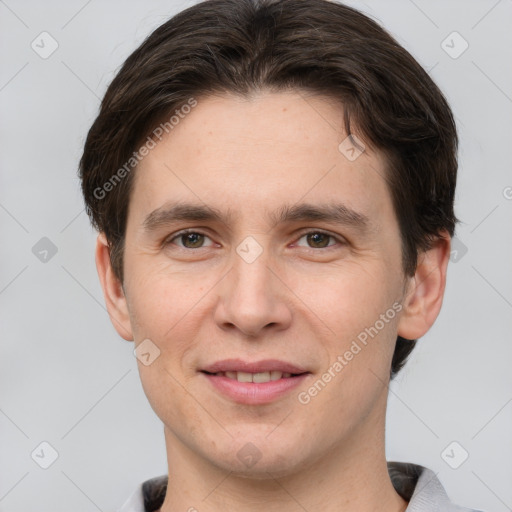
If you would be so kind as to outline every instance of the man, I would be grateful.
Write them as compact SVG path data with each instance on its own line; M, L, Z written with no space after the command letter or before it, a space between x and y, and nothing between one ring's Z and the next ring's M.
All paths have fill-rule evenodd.
M164 424L169 474L143 483L121 511L233 511L459 511L430 470L412 464L386 463L384 433L388 383L435 320L442 304L450 246L456 220L453 210L457 163L457 137L453 117L443 95L416 61L373 21L349 7L323 0L213 0L190 7L161 26L130 56L110 86L86 142L79 169L88 212L99 233L95 256L109 314L120 336L134 341L142 384L151 405Z

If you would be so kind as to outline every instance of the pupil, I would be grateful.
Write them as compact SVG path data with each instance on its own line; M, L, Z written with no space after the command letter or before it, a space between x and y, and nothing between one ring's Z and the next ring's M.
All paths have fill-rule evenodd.
M313 233L315 234L308 235L309 241L313 243L316 247L326 247L328 244L328 236L324 234L320 233Z
M201 244L203 235L202 235L198 233L189 233L183 236L185 240L183 244L187 247L194 246L192 247L200 246ZM186 245L189 244L190 242L190 245Z

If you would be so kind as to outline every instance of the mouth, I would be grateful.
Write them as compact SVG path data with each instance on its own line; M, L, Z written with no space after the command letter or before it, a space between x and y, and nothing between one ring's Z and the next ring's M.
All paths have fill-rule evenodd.
M215 391L224 397L238 403L253 405L267 404L282 398L301 383L311 372L303 368L286 362L275 360L269 360L253 363L245 362L239 359L232 359L217 362L201 370L200 373L204 375Z
M289 378L296 377L304 373L295 374L273 370L271 371L267 371L254 373L239 371L231 371L211 373L204 371L203 373L219 377L223 377L245 383L264 383L272 381L276 381L285 378Z

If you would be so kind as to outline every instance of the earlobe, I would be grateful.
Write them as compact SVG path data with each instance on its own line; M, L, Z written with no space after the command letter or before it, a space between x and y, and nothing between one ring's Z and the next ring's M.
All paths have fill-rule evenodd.
M450 236L445 231L432 244L430 249L418 255L418 262L415 275L409 278L408 290L403 301L403 308L398 327L398 335L410 340L417 339L426 334L436 319L441 309L446 282L446 275L450 252Z
M110 249L106 237L104 233L100 233L97 238L95 258L96 256L96 265L105 300L106 305L111 321L119 335L127 341L133 341L133 337L126 299L121 283L113 271L110 259Z

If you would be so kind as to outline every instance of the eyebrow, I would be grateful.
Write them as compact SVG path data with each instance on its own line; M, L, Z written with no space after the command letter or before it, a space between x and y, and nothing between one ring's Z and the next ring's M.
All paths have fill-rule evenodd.
M320 221L356 228L361 231L368 231L371 226L370 220L367 216L340 203L330 203L321 205L308 203L302 203L293 205L285 205L273 212L267 212L267 219L274 225L281 223ZM193 221L216 222L228 224L234 219L234 213L231 209L223 212L213 207L202 204L198 204L181 202L168 204L156 209L147 215L143 223L144 230L150 232L178 221Z
M317 204L301 203L294 205L281 207L277 212L269 215L271 221L275 224L289 222L320 221L348 226L357 228L361 230L367 230L370 226L370 221L368 217L362 213L356 211L340 203L331 203L319 205Z
M221 223L225 223L231 221L234 214L230 211L223 214L220 210L210 206L200 204L186 203L177 203L173 204L167 204L162 207L158 208L147 215L143 223L145 231L153 231L177 221L216 221Z

